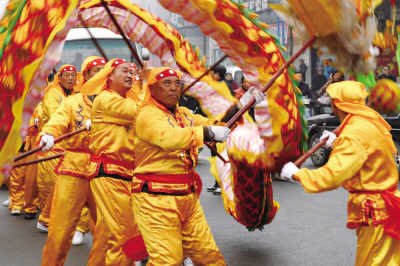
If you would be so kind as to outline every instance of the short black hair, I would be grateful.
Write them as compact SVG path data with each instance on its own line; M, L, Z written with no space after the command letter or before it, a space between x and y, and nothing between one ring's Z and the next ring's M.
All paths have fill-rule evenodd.
M227 71L226 67L222 65L217 65L213 70L213 72L218 73L221 81L224 80L225 75Z

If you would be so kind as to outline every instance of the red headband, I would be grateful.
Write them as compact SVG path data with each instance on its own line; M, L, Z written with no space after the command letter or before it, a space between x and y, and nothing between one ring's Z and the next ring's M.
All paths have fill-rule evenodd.
M175 77L179 78L178 74L175 70L171 69L167 69L165 70L160 73L155 77L157 81L158 81L165 78L170 77Z
M71 65L68 65L64 67L58 72L61 74L64 72L68 71L72 71L76 72L77 71L75 66Z
M85 71L83 72L87 72L88 71L93 67L106 64L106 63L105 59L101 58L100 58L93 60L87 65Z
M113 62L111 66L114 67L116 67L121 64L126 63L126 60L124 59L119 58L117 59Z

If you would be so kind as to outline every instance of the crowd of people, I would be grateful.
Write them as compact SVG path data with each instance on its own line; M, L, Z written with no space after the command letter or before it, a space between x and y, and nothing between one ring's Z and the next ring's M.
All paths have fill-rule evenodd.
M329 98L326 92L326 88L331 84L336 82L345 80L345 73L336 69L333 65L333 60L329 58L325 60L324 65L318 65L315 70L315 74L312 76L310 84L307 81L307 70L308 68L303 59L300 59L297 67L295 68L296 72L293 79L296 81L298 87L305 98L305 102L307 109L307 116L311 116L324 113L328 110L331 111ZM390 73L390 66L383 66L380 74L376 75L375 79L389 79L396 82L396 76Z

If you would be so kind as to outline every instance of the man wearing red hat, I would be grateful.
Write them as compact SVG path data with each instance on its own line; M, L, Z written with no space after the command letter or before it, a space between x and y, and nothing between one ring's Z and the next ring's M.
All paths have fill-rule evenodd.
M104 247L105 261L102 265L132 265L132 259L139 260L147 256L144 245L134 219L131 203L131 182L134 166L134 137L133 126L140 103L126 96L132 86L134 70L132 66L123 59L116 58L109 61L99 73L83 85L81 92L90 95L96 94L92 109L92 125L90 139L91 165L87 173L95 178L90 181L90 185L96 205L97 217L94 239L106 237L107 243ZM135 250L136 254L132 258L128 258L123 251L123 246L129 239L138 239L137 243L143 243ZM104 231L108 234L98 233Z
M46 87L42 104L42 115L41 120L44 126L49 121L51 117L56 111L61 102L73 93L74 89L77 85L77 71L75 66L71 65L62 65L55 77L54 81ZM37 225L37 229L42 232L47 232L50 216L52 197L52 193L56 178L54 170L59 160L56 159L43 162L38 164L38 169L37 184L38 188L39 204L41 211ZM40 145L50 144L52 140L43 135L40 140ZM55 151L51 151L38 155L39 159L41 156L46 157L55 154Z
M198 148L202 147L205 141L213 141L222 142L226 140L230 131L227 127L214 125L215 120L209 120L202 116L193 114L188 108L178 107L178 102L182 92L181 87L181 73L171 68L163 67L151 70L147 80L150 96L138 114L135 127L135 169L133 179L133 194L132 198L134 215L145 243L149 256L148 266L157 265L181 265L184 257L190 257L195 265L225 265L224 259L214 240L200 204L199 195L202 189L201 179L194 169L198 158Z
M96 209L90 189L90 180L87 175L87 171L90 159L89 146L89 132L85 131L66 140L59 146L65 150L65 154L59 162L55 170L57 178L54 190L48 237L43 250L42 265L63 265L67 256L71 243L80 245L83 241L83 233L89 232L89 218L88 209L84 206L88 206L93 219L96 219ZM43 141L46 150L51 148L55 138L70 132L83 128L90 130L91 123L90 116L92 101L87 95L77 93L64 100L51 118L41 131L41 136L47 141ZM85 59L82 65L82 70L85 82L93 76L102 69L106 62L102 57L93 56ZM92 258L91 265L103 265L105 256L101 256L103 252L98 252L97 256ZM94 241L92 249L97 250L101 249L105 244ZM81 236L81 238L77 240L77 236Z

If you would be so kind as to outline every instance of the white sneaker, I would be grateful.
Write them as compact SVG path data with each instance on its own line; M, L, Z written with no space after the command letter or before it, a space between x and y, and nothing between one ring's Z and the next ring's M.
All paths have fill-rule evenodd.
M48 227L42 224L38 221L36 227L39 231L39 232L43 233L47 233L48 231Z
M2 204L4 207L8 207L9 206L9 202L10 202L8 198L7 200L3 201Z
M183 263L183 266L194 266L193 262L192 261L189 257L186 257Z
M84 243L84 234L81 232L77 230L78 231L75 231L72 241L72 245L76 246L81 245Z
M14 216L17 216L22 214L22 211L19 209L11 209L10 214Z
M219 187L217 187L212 193L215 195L221 195L222 191L223 190Z

